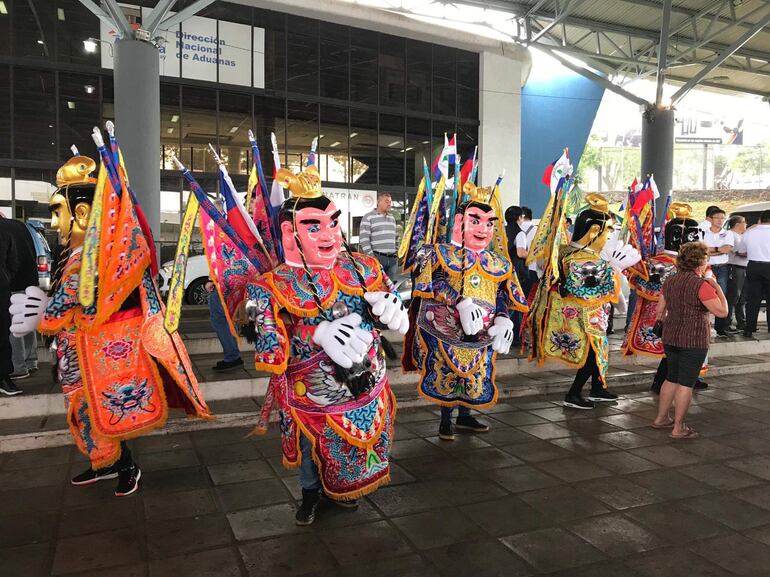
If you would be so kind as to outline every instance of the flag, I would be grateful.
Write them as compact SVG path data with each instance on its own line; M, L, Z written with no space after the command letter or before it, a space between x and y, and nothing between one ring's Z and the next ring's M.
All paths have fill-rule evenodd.
M551 195L555 195L557 191L561 189L561 180L570 177L573 171L573 168L569 161L568 153L568 149L565 148L561 157L546 167L542 180L543 184L549 187Z
M171 334L177 331L181 315L181 309L184 292L184 285L189 248L199 211L199 204L195 195L190 193L181 227L169 286L169 291L164 319L164 326L167 332Z
M237 193L224 165L219 165L220 177L220 192L224 200L226 214L228 223L243 241L251 248L256 251L262 251L262 240L253 220L248 215Z
M310 151L307 160L306 166L308 167L316 165L316 154L318 139L319 138L315 137L312 142Z
M456 145L456 135L453 135L452 139L448 141L446 134L444 136L444 146L440 154L437 156L432 165L433 181L438 182L441 178L443 176L445 180L448 180L449 165L450 163L454 164L457 152Z
M647 205L652 202L655 197L655 192L652 187L649 178L642 185L640 190L636 193L631 206L631 210L632 214L639 215L641 214L643 208Z

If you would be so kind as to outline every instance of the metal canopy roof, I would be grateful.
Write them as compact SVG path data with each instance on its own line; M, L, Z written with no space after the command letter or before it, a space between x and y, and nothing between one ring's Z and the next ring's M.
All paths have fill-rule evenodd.
M682 92L674 96L674 104L695 84L716 87L768 96L770 92L770 0L461 0L461 3L515 14L516 32L513 36L519 42L544 48L552 54L561 53L576 57L607 76L613 85L621 87L638 78L656 79L659 62L667 80L686 82ZM666 36L660 32L665 26L669 29ZM665 54L658 47L667 43Z

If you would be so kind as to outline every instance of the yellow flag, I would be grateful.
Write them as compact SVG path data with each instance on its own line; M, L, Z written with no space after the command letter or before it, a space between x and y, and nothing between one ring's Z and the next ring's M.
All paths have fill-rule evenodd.
M95 302L96 282L98 267L99 246L101 238L101 230L103 206L103 193L107 175L105 167L101 164L98 174L96 187L88 224L84 241L78 292L79 303L84 307L92 306Z
M172 334L178 330L181 313L181 307L184 294L184 285L187 261L191 239L199 209L199 204L195 195L190 193L181 228L174 261L164 322L164 327L168 333Z

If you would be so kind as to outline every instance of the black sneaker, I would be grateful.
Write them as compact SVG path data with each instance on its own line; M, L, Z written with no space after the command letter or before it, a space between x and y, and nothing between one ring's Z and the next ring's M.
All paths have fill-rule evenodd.
M224 372L236 369L242 367L244 363L243 364L243 359L239 358L233 361L219 361L213 368L214 371L220 372Z
M703 390L707 389L709 385L705 382L700 379L698 379L695 384L694 387L695 390Z
M439 439L447 441L453 441L455 437L451 422L441 422L439 429Z
M743 330L744 329L736 328L727 328L725 331L727 334L732 335L738 334L742 332Z
M489 432L489 425L479 422L474 416L458 416L455 423L456 428L460 430L467 430L476 433Z
M8 376L5 376L0 382L0 393L10 396L21 394L22 392Z
M71 484L78 486L92 484L104 480L113 479L118 477L118 470L113 466L94 470L91 468L79 474L71 479Z
M30 376L30 372L25 369L24 371L17 372L15 371L9 375L10 378L14 380L18 380L27 378Z
M581 409L585 410L592 409L595 407L594 403L581 397L577 395L567 395L564 400L563 406L576 409Z
M721 331L716 333L717 338L729 338L729 336L726 331Z
M589 401L596 402L610 402L618 400L618 395L612 393L605 389L602 389L596 392L591 392L587 398Z
M295 521L298 526L306 526L312 524L315 518L315 514L320 498L321 493L317 490L310 490L302 489L303 500L298 509L295 516Z
M749 330L744 330L743 333L744 338L753 338L753 332L747 331Z
M139 481L141 477L141 469L136 465L134 465L127 469L120 470L118 474L119 479L117 487L115 491L115 496L120 497L128 496L138 490L139 486Z

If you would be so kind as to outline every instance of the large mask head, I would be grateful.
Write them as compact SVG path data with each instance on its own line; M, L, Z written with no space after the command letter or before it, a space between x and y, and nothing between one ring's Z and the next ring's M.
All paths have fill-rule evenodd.
M666 225L664 234L665 238L665 250L678 253L681 246L689 242L695 242L700 240L700 231L698 222L691 218L692 212L692 207L688 204L675 202L670 205L669 212L669 220Z
M96 162L88 157L80 156L74 156L58 170L56 179L57 189L49 200L49 209L52 216L51 227L58 231L61 244L72 248L76 248L82 245L90 216L95 189L96 179L90 176L96 169Z
M499 219L498 215L490 204L492 192L490 188L476 187L472 182L466 182L463 186L463 194L467 196L469 200L460 205L452 225L452 242L457 245L462 245L466 248L475 252L479 252L486 249L493 240L495 232L495 227Z
M282 186L290 190L292 196L283 203L279 215L282 242L286 263L295 266L302 266L304 262L308 267L329 269L333 266L343 246L343 238L339 219L340 211L331 200L321 194L320 177L315 167L310 167L297 176L287 169L280 169L275 177Z
M587 195L585 199L590 207L578 214L575 220L572 241L582 247L591 249L597 252L601 251L613 233L612 223L613 219L609 209L607 200L599 194L592 193Z

